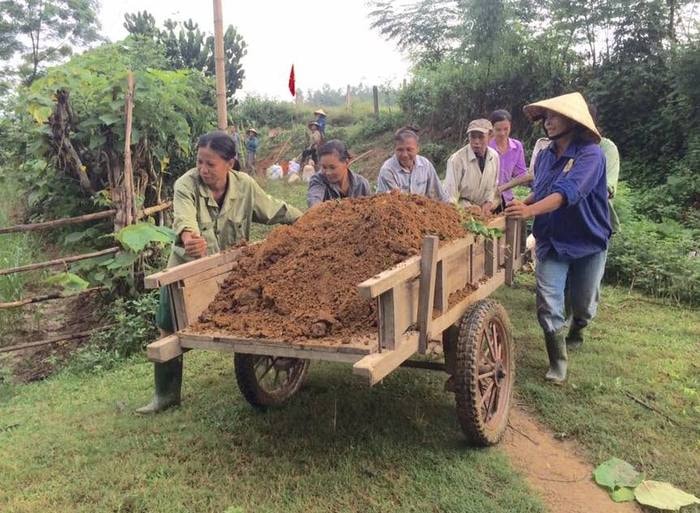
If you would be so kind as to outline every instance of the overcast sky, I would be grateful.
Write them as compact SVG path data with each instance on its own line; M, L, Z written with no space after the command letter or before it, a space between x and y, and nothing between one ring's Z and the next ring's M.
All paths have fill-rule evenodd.
M324 0L316 2L289 2L282 0L223 0L224 29L230 24L235 26L248 44L248 53L243 62L246 77L243 86L243 94L258 94L280 99L291 99L287 86L291 64L295 65L296 83L302 90L319 89L325 82L336 88L345 88L346 84L356 85L362 82L369 85L379 85L391 80L397 84L406 76L409 64L395 48L394 44L383 39L369 27L367 0ZM204 32L213 33L213 2L197 2L182 0L129 0L115 1L103 0L100 15L103 34L114 42L128 35L123 26L124 14L146 9L155 16L159 28L166 18L182 21L192 18Z

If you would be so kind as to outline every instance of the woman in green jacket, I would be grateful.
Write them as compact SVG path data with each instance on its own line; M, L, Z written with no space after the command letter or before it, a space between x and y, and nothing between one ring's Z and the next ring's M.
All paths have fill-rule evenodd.
M267 224L291 224L302 215L299 210L279 200L270 197L249 175L233 170L236 153L234 141L226 132L214 131L201 136L197 145L197 167L188 171L175 182L173 207L174 211L173 229L178 235L167 266L171 267L218 252L249 238L252 222ZM182 372L182 355L168 362L154 364L155 373L155 395L151 403L135 411L139 413L154 413L180 403ZM164 287L161 291L160 303L156 321L163 334L174 331L167 291Z

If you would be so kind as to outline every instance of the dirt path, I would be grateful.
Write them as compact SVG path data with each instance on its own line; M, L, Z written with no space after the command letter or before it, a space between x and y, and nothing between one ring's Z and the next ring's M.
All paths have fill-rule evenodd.
M510 413L509 427L500 445L509 457L513 466L524 475L529 485L538 492L543 501L552 513L641 513L641 509L634 503L614 503L604 490L597 486L592 479L593 466L586 462L580 455L582 451L575 442L567 441L559 441L533 417L520 407L513 407Z

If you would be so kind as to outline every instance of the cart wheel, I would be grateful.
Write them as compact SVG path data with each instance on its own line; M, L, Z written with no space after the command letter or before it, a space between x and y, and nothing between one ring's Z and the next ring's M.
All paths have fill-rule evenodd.
M471 443L482 446L494 445L500 440L507 426L515 372L511 330L509 318L504 308L496 301L488 299L476 302L460 321L459 332L456 342L456 356L454 381L457 415L461 428Z
M249 354L235 353L234 358L234 364L236 379L240 390L247 401L256 408L263 410L267 407L280 405L297 392L303 383L307 375L310 361L306 359L288 358Z

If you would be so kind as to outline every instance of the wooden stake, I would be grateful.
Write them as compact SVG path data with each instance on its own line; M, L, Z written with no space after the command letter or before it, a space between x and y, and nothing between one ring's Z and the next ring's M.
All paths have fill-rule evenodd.
M433 235L424 237L422 248L420 266L420 279L418 303L418 314L417 321L420 332L418 349L421 354L425 354L428 341L431 335L430 331L433 312L438 254L439 238Z
M120 247L114 247L91 253L62 258L44 262L0 270L0 276L21 272L23 272L52 267L65 266L69 263L115 253L120 251Z
M97 287L89 288L74 294L58 293L50 294L9 302L0 303L0 309L13 308L29 304L41 302L54 299L58 299L82 295L105 289L108 287L101 286Z
M216 97L217 95L217 107L218 129L225 130L228 124L226 102L226 92L225 67L224 56L223 23L222 7L221 0L213 0L214 16L215 48Z
M132 224L136 218L136 208L134 194L134 186L131 147L131 140L133 113L133 105L135 85L133 72L129 71L127 74L127 92L125 98L125 137L124 160L124 169L123 184L125 201L123 206L125 217L125 226Z

